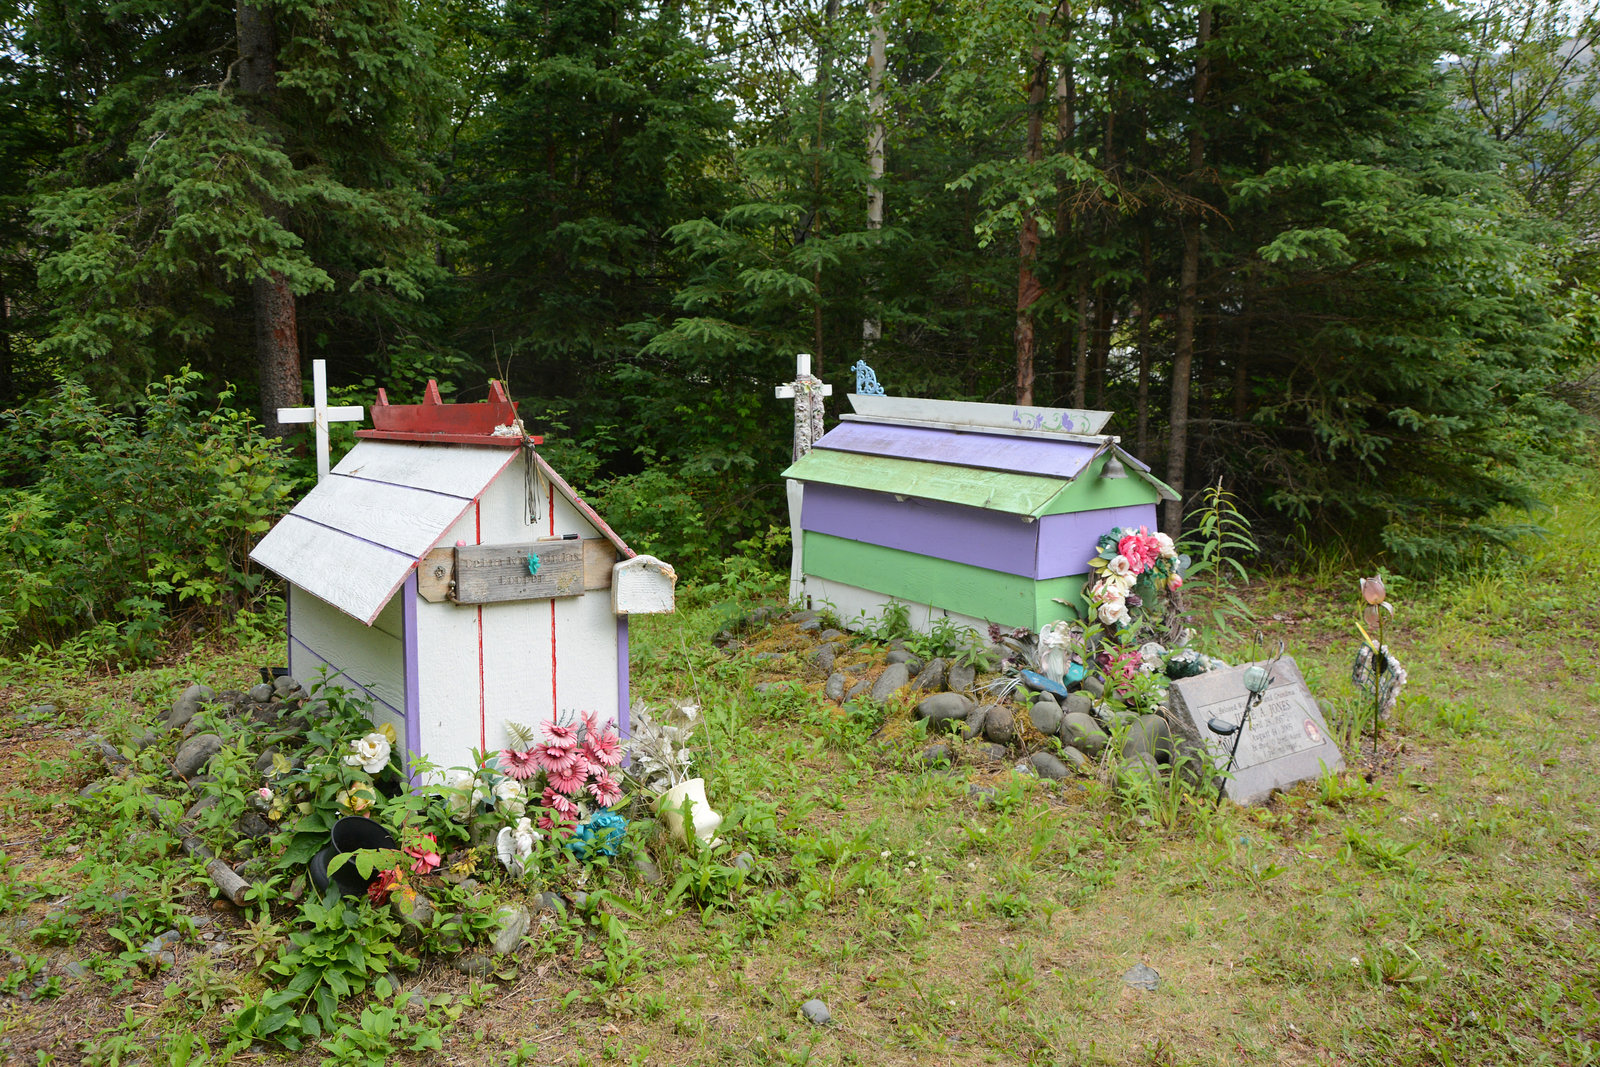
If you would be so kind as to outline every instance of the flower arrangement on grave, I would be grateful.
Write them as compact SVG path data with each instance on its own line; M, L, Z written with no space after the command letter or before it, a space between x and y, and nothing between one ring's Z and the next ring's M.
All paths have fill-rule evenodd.
M1394 611L1381 576L1360 579L1359 587L1362 599L1361 618L1356 625L1364 640L1358 649L1352 671L1352 681L1357 687L1372 692L1374 747L1378 741L1380 720L1394 709L1407 680L1407 672L1383 641L1385 617Z
M692 776L693 755L689 743L697 723L699 707L692 704L680 705L675 711L659 717L651 713L647 705L637 701L630 710L631 733L628 750L631 761L630 774L653 799L652 806L673 836L686 844L690 828L699 841L709 845L719 843L714 834L723 817L712 809L706 796L704 779Z
M548 722L537 731L518 723L506 724L511 743L497 754L494 761L502 775L488 790L504 823L496 837L496 852L502 864L516 876L525 871L536 843L548 834L580 859L616 856L626 830L626 818L609 809L623 797L617 776L624 754L613 723L600 724L593 713L583 712L576 723ZM536 818L528 814L530 805L539 811Z
M1150 533L1146 527L1116 527L1098 539L1096 556L1087 563L1094 575L1083 594L1098 621L1109 627L1124 629L1133 623L1132 611L1145 606L1146 600L1159 593L1167 593L1181 587L1187 560L1179 555L1171 538L1163 533Z

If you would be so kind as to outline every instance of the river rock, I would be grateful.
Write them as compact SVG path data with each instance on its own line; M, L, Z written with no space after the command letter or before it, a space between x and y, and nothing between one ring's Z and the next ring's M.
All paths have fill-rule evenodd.
M917 758L920 763L930 766L954 763L950 748L943 744L934 744L924 749L919 753Z
M1095 699L1103 699L1105 687L1104 682L1101 678L1092 675L1083 679L1081 683L1081 689L1086 691Z
M1119 792L1132 792L1156 785L1160 782L1161 774L1160 766L1148 752L1137 752L1121 764L1116 773L1116 785Z
M914 717L928 722L931 730L941 730L948 722L965 720L975 709L975 702L964 694L948 692L928 696L916 705Z
M900 648L889 651L885 657L885 661L890 664L904 664L910 676L914 677L923 669L923 662L918 656L906 649Z
M269 837L275 832L276 827L259 813L252 811L248 811L238 819L235 825L236 832L242 837L256 839Z
M1056 735L1060 728L1062 717L1062 710L1054 700L1041 699L1034 702L1029 711L1029 720L1034 729L1048 736Z
M844 698L848 679L843 672L834 671L829 676L824 688L825 696L836 703L842 702Z
M516 905L504 905L495 912L496 927L493 937L493 950L498 955L505 955L514 951L520 946L531 922L531 916L526 908Z
M946 685L951 691L965 692L972 689L976 681L976 671L971 665L953 664L948 667Z
M976 705L967 716L962 735L963 740L972 740L981 733L985 719L989 710L997 706L993 704Z
M845 703L869 692L873 684L870 680L864 679L853 684L846 692L844 697Z
M891 663L871 686L871 700L880 703L887 702L895 693L909 684L911 676L906 663Z
M636 877L641 883L651 885L657 884L663 881L663 876L659 867L647 853L640 851L634 856L633 865Z
M926 692L936 692L942 690L945 686L947 667L944 659L936 657L930 660L916 677L913 684L916 689Z
M1164 739L1170 752L1171 732L1166 722L1160 715L1149 714L1136 717L1128 726L1124 735L1121 753L1125 759L1137 753L1147 753L1155 757L1159 746Z
M831 674L838 652L836 646L830 642L817 647L810 655L810 662L825 675Z
M473 953L456 956L452 963L453 967L462 974L474 978L488 978L494 971L494 962L490 957L481 953Z
M192 684L179 696L162 721L168 729L181 728L191 720L201 704L211 700L215 694L211 688L200 684Z
M275 678L272 684L274 695L280 699L294 696L301 688L300 683L290 675L283 675Z
M1094 705L1093 697L1081 691L1069 693L1067 700L1062 703L1063 714L1080 714L1088 716L1092 716Z
M820 621L817 617L800 620L796 624L797 629L802 632L816 632L822 629Z
M1000 745L1008 745L1016 736L1015 718L1011 710L1003 705L997 705L990 708L984 719L983 736L988 740Z
M1092 757L1098 757L1104 750L1109 741L1109 737L1096 720L1089 714L1078 712L1069 712L1062 717L1059 734L1064 743Z
M1041 777L1052 781L1059 780L1069 777L1072 773L1066 763L1056 756L1048 752L1040 752L1032 753L1028 762L1036 773Z
M1122 976L1123 983L1131 988L1154 991L1158 988L1159 973L1141 961Z
M986 760L1006 760L1009 754L1007 746L996 743L984 743L975 747L978 758Z
M831 1023L831 1014L827 1006L822 1000L814 998L803 1003L800 1009L806 1021L814 1025L823 1026Z
M205 733L192 736L178 749L171 766L171 772L174 777L188 779L197 774L223 746L223 740L215 733Z

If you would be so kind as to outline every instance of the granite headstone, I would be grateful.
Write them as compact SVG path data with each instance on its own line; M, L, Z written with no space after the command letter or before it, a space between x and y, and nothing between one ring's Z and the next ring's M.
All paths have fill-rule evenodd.
M1300 781L1317 779L1325 768L1333 772L1344 767L1343 755L1332 739L1320 709L1292 658L1285 656L1272 665L1272 681L1258 705L1252 710L1240 740L1232 775L1224 788L1228 798L1245 805L1264 802L1274 789L1287 789ZM1213 717L1235 724L1241 721L1247 696L1243 676L1248 664L1172 681L1169 693L1172 726L1177 733L1206 744L1218 772L1226 765L1233 738L1214 735L1207 725Z

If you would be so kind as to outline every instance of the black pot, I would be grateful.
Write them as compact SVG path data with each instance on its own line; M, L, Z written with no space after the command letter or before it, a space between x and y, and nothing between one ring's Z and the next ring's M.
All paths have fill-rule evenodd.
M347 862L330 876L326 867L334 856L363 849L398 849L398 844L391 833L371 819L357 816L340 818L330 832L330 843L314 855L308 863L308 873L319 895L325 892L332 885L338 888L342 896L365 897L370 884L376 880L378 871L371 878L363 877L354 862Z

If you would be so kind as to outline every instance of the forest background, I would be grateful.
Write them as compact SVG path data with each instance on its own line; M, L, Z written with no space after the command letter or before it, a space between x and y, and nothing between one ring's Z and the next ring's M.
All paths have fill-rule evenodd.
M138 652L179 612L228 617L260 589L247 547L310 479L311 460L279 448L274 410L301 401L311 359L326 359L341 401L415 400L430 376L457 400L482 399L489 376L505 380L546 453L634 545L706 578L726 556L779 562L790 413L771 388L792 378L797 351L842 395L864 357L892 393L1115 410L1110 428L1193 503L1206 485L1225 484L1277 558L1332 552L1406 571L1485 566L1538 517L1530 485L1553 464L1586 460L1600 285L1600 84L1595 7L1525 0L1464 8L1428 0L1220 0L1212 3L842 0L281 0L257 2L0 2L0 475L0 643L16 647L99 631Z

